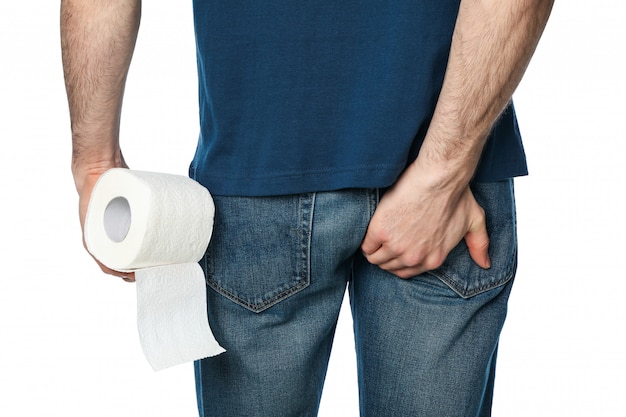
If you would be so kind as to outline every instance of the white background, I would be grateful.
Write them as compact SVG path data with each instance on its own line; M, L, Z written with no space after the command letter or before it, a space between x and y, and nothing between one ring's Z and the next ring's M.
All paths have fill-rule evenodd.
M520 248L520 266L501 343L494 409L494 416L626 416L626 301L624 190L626 167L624 160L625 81L626 6L619 0L558 0L540 47L515 97L532 175L517 181ZM153 373L140 351L135 324L135 288L117 279L102 275L82 249L77 214L77 199L70 174L70 134L61 66L58 27L58 2L50 0L4 1L0 3L0 320L0 416L195 416L195 397L191 364ZM195 62L190 2L159 1L144 1L144 17L126 94L122 141L127 160L132 168L186 174L197 136ZM321 407L320 416L356 416L356 380L349 314L343 314L341 320Z

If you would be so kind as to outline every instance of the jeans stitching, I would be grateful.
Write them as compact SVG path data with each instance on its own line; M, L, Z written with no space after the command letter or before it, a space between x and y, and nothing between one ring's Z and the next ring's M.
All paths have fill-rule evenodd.
M510 266L502 279L490 283L479 287L473 288L469 290L465 288L453 278L449 275L442 271L429 271L428 273L442 281L461 297L467 299L505 284L514 277L517 265L517 249L514 249L512 259L509 263Z
M289 296L296 293L310 285L308 280L300 280L293 286L260 303L251 303L238 296L211 280L207 284L216 291L237 304L242 306L256 313L259 313L263 311L285 299Z

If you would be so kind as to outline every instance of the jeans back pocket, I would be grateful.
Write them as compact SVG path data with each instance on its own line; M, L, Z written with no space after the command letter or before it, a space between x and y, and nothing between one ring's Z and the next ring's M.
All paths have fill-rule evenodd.
M314 194L267 197L248 197L214 196L216 212L213 236L203 261L208 286L234 302L254 312L260 312L309 286L310 280L309 252L313 211Z
M429 273L442 281L463 298L468 298L504 284L514 277L517 265L517 250L516 217L513 187L513 179L496 182L472 184L472 191L477 202L485 211L488 235L490 240L489 251L492 267L486 271L474 263L470 256L464 240L452 250L442 265Z

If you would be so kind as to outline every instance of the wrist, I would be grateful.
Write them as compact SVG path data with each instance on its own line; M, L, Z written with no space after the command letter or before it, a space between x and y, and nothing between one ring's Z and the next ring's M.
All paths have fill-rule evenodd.
M462 193L469 184L473 176L476 164L464 162L457 160L435 159L426 157L421 151L417 159L407 168L406 173L419 181L420 186L436 192L461 193Z
M487 135L483 133L475 133L469 134L465 131L455 129L452 123L446 124L433 120L418 155L409 168L419 178L423 178L424 182L434 190L448 189L461 191L465 189L472 179L477 168Z
M71 170L77 192L81 195L86 191L91 189L97 180L103 173L112 168L117 168L119 167L128 168L121 152L118 148L115 152L88 152L78 152L74 150L72 159Z

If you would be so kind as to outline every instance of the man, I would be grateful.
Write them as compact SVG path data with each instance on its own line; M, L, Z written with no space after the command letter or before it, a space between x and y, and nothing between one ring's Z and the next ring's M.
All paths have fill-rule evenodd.
M200 416L315 416L318 408L338 312L348 282L354 323L362 416L490 416L497 345L516 266L516 240L512 177L526 174L525 160L511 98L535 49L551 10L552 0L484 0L310 1L276 0L260 2L194 0L200 95L200 140L189 174L212 191L217 206L214 236L202 264L208 283L209 320L216 337L227 353L195 363ZM73 150L72 169L80 199L81 223L93 184L106 169L126 165L118 142L122 95L140 21L140 0L62 0L63 58L72 124ZM104 271L132 282L133 277L101 266Z

